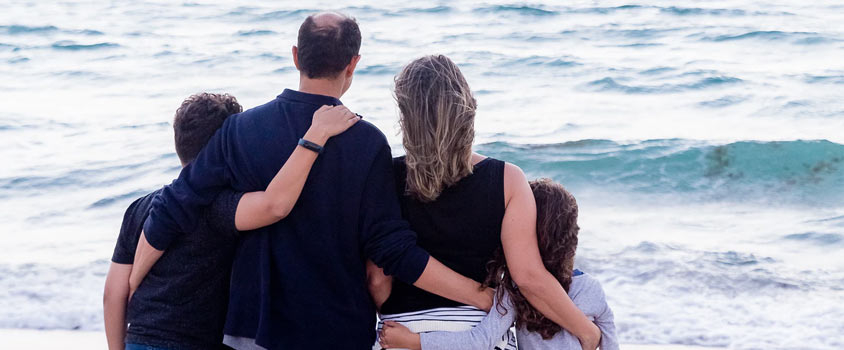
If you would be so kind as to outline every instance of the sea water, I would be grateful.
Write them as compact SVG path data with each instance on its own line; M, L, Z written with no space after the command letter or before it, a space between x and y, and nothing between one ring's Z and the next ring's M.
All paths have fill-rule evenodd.
M526 4L511 1L305 2L283 1L64 1L4 0L0 12L0 255L0 328L102 330L101 297L103 281L125 208L136 198L169 182L181 169L172 144L171 116L183 98L198 91L231 92L248 108L271 100L285 88L298 87L290 52L303 17L319 9L336 9L357 17L363 33L362 58L344 103L385 132L398 155L402 153L392 89L394 75L410 60L426 54L446 54L460 65L478 100L476 151L520 165L531 178L550 177L564 184L579 199L582 229L576 265L597 277L606 289L622 342L712 345L743 349L838 348L844 347L844 152L844 5L830 1L537 1Z

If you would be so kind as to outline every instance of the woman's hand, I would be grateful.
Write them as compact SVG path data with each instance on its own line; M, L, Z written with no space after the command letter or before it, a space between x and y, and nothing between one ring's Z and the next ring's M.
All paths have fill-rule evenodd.
M414 350L421 350L421 340L419 334L411 332L408 328L394 321L385 321L379 337L379 343L384 349L395 348L404 348Z
M331 137L335 136L345 131L359 121L360 117L353 113L346 107L341 105L335 106L324 105L317 110L313 115L312 124L305 135L306 140L322 145Z

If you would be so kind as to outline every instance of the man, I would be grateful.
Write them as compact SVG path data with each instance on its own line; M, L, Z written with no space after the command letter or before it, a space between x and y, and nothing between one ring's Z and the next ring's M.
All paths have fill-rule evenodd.
M152 200L160 189L133 202L126 211L107 277L104 294L104 318L109 350L124 349L124 338L129 349L138 346L173 349L213 349L222 347L222 331L225 319L231 263L237 238L234 217L241 194L228 191L221 192L212 205L201 213L197 228L181 236L150 272L143 286L134 295L127 308L130 274L142 226L148 215ZM233 96L206 93L192 96L185 100L177 111L174 121L175 143L176 152L183 167L192 161L229 115L243 111ZM131 324L127 334L127 322Z
M322 146L301 138L309 126L310 116L322 105L342 105L339 99L349 88L359 59L360 31L354 19L335 13L321 13L307 18L299 30L298 44L292 50L295 65L300 72L299 91L286 90L273 101L229 118L194 162L185 168L178 179L156 196L144 229L149 246L139 245L138 255L145 249L164 250L181 235L194 229L200 220L201 208L210 204L223 189L230 187L240 192L264 189L297 145L305 145L321 154L295 207L284 220L242 238L238 246L233 267L225 343L239 349L267 348L369 349L375 341L375 310L366 288L366 259L371 259L389 274L430 292L488 310L492 300L478 283L453 272L416 246L415 235L401 217L392 171L390 148L383 134L370 123L361 122Z

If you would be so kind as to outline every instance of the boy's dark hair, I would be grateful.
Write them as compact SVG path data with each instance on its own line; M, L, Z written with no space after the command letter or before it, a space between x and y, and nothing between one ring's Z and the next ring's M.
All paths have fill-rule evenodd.
M175 146L177 154L183 164L193 161L208 141L222 125L226 118L233 114L242 112L242 107L233 96L227 94L199 93L191 96L184 100L176 112L173 125L175 136Z
M357 23L354 18L346 16L335 25L317 26L311 14L301 25L298 34L298 59L300 70L312 79L336 77L351 61L354 57L358 55L361 44L361 34Z
M577 223L578 207L575 197L561 185L545 178L529 182L536 201L537 215L537 234L539 249L545 268L558 280L565 290L569 290L572 281L574 257L578 241L579 227ZM489 272L485 285L505 290L509 293L516 312L516 324L532 332L538 333L545 339L549 339L563 329L534 308L521 293L513 281L500 248L493 259L489 265ZM499 306L503 298L504 293L498 293Z

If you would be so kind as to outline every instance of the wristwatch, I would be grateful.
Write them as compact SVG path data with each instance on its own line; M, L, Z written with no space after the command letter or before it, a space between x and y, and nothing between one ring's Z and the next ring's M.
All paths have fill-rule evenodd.
M323 153L324 147L319 145L315 143L304 139L305 138L300 138L298 145L299 145L307 149L317 153L319 154Z

